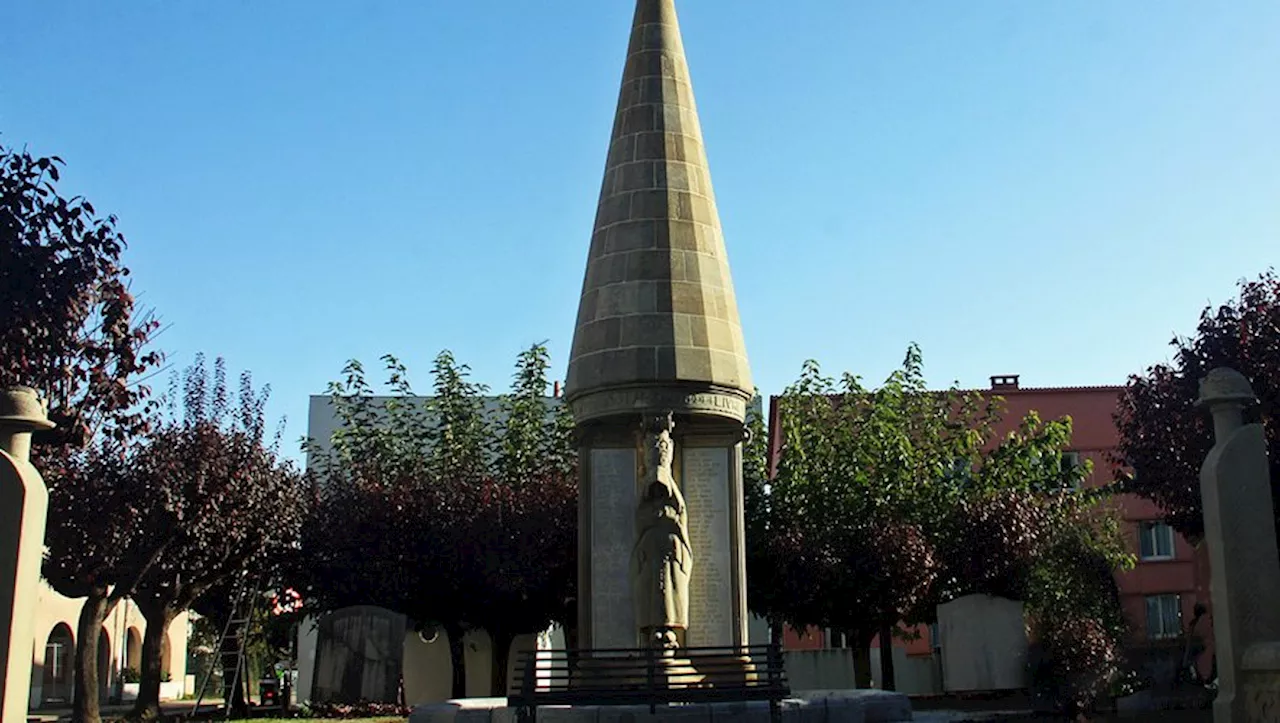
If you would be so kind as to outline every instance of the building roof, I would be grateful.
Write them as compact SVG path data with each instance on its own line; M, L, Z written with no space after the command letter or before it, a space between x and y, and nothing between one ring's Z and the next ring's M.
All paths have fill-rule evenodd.
M603 389L690 383L753 392L741 326L684 49L673 0L638 0L635 13L580 302L565 391L568 400Z

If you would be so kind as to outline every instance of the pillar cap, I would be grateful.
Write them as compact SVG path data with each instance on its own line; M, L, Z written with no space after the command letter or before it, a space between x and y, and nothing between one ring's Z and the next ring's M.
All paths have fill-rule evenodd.
M45 406L34 389L24 386L11 386L0 392L0 426L15 427L29 431L53 429L56 425L48 419Z
M1249 406L1257 402L1256 396L1247 378L1236 370L1226 367L1217 367L1209 372L1199 385L1200 393L1196 405L1201 408L1210 408L1224 403Z

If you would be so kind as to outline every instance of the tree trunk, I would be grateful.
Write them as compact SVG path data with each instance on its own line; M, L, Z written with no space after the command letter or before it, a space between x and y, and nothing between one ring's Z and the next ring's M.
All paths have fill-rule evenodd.
M73 708L72 719L74 723L101 723L99 694L101 676L107 672L98 670L98 651L103 623L108 613L108 592L105 586L96 586L91 588L79 615L76 637Z
M850 630L845 633L847 643L853 648L855 675L855 687L859 689L870 689L873 685L870 657L870 644L872 636L860 634L856 631Z
M162 674L162 653L165 636L169 626L177 614L166 607L158 607L151 605L138 605L146 621L146 625L142 643L142 661L138 695L131 717L145 721L158 720L161 715L159 696Z
M893 627L889 625L883 625L879 632L880 644L881 686L882 690L896 691L896 682L893 655Z
M491 697L506 697L508 692L508 671L510 650L515 638L513 634L504 630L497 630L490 633L492 642Z
M565 643L567 667L570 675L575 677L578 673L579 659L579 647L578 643L579 635L579 631L576 613L564 624L563 631Z
M770 623L770 644L781 651L784 638L785 624L781 618L774 618Z
M452 689L451 698L456 699L466 698L466 685L464 643L463 638L464 632L460 626L445 626L444 630L448 639L452 669Z

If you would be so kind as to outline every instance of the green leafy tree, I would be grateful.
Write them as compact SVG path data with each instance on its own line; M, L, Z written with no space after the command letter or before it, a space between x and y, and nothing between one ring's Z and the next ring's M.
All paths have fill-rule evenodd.
M955 421L957 401L966 409L979 401L931 394L925 387L919 350L912 346L902 367L878 390L867 390L856 377L846 374L839 381L823 375L817 363L807 362L800 378L779 399L781 448L776 472L769 486L768 505L778 532L770 535L776 569L790 567L785 549L802 556L797 571L819 575L822 582L795 601L779 594L774 613L799 628L815 625L842 630L856 648L862 684L869 684L869 647L873 638L920 606L932 587L939 565L930 526L955 490L939 484L959 462L976 457L982 441L969 424Z
M510 648L517 635L539 632L553 622L567 623L574 615L569 605L576 586L577 513L576 448L565 421L569 414L567 405L549 403L549 356L544 346L535 345L518 356L511 392L500 398L500 419L496 439L499 451L494 472L482 487L474 525L475 559L484 561L480 589L475 591L477 624L488 632L492 641L492 691L495 696L505 693Z
M759 541L749 543L753 607L795 627L822 626L843 631L856 649L861 686L869 684L869 644L877 634L887 646L901 621L928 622L939 604L972 592L1023 598L1033 610L1054 580L1036 576L1061 532L1083 515L1098 514L1093 495L1079 488L1091 470L1061 463L1071 435L1070 419L1043 422L1031 414L1017 431L997 440L992 430L1000 420L1000 399L961 390L930 391L925 383L920 351L912 346L901 367L879 389L868 389L847 373L839 380L824 376L816 363L807 362L800 379L779 398L780 449L774 475L765 483L760 469L746 468L749 533ZM882 656L885 687L893 687L891 656Z
M539 344L519 356L512 391L486 412L486 387L470 381L469 370L446 351L436 358L432 398L415 397L400 362L385 357L392 397L379 404L358 363L348 364L345 382L331 386L331 399L341 424L328 453L314 455L318 523L307 527L326 532L307 535L302 554L309 576L305 597L311 610L328 611L354 604L374 604L405 614L419 627L439 627L448 635L453 663L453 695L465 695L463 636L472 629L485 629L494 641L494 687L504 688L508 650L515 635L539 631L552 621L567 621L576 574L576 456L565 411L547 402L547 353Z

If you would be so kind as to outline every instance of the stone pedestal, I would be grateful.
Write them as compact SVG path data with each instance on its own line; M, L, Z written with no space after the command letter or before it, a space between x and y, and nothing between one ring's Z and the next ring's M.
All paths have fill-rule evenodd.
M1243 654L1237 697L1242 699L1242 707L1245 713L1245 721L1280 721L1280 642L1267 642L1250 645Z
M1242 375L1230 369L1215 369L1202 381L1200 405L1212 413L1216 443L1200 470L1206 545L1210 556L1214 635L1220 682L1213 709L1216 723L1280 720L1280 713L1274 710L1259 717L1251 713L1243 691L1245 652L1251 645L1280 642L1280 557L1277 548L1265 438L1262 424L1243 424L1243 409L1256 401L1250 385ZM1267 656L1255 652L1254 671L1266 677Z
M26 721L31 680L33 625L40 575L48 499L47 490L39 473L29 462L31 431L52 428L33 390L13 387L0 393L0 647L2 678L0 682L0 721Z
M643 657L637 655L624 658L607 658L587 659L579 661L579 673L572 682L574 688L610 690L631 686L649 686L648 673L636 673L646 665ZM705 675L688 660L678 656L660 657L653 661L653 686L659 688L679 688L696 687L704 683ZM626 671L622 673L610 673L613 671Z

